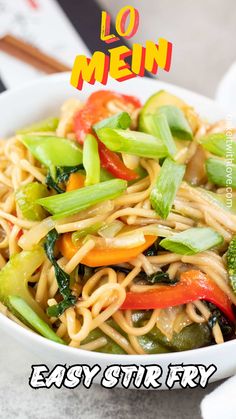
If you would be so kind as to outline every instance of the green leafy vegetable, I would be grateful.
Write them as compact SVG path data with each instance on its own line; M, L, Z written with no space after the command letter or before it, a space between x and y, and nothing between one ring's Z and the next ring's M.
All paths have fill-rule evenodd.
M62 218L74 214L83 210L91 206L106 200L115 198L122 194L125 190L127 186L126 181L119 179L112 180L89 186L76 190L68 192L62 194L40 199L36 202L46 208L50 213L54 214L54 218Z
M128 113L126 112L122 112L105 119L104 119L100 121L94 125L93 126L94 131L97 133L99 129L106 128L125 129L129 128L131 123L131 119Z
M32 309L29 304L26 303L23 298L16 296L9 296L9 303L11 308L18 313L23 320L39 333L43 336L53 341L61 344L65 344L65 342L59 337L56 334L51 327L36 314Z
M44 249L48 258L52 264L54 268L56 278L58 285L59 291L64 300L55 305L48 308L47 312L49 316L56 317L60 316L67 308L75 304L76 300L76 297L72 295L70 288L70 275L65 272L58 264L56 259L54 255L54 248L57 240L59 236L56 230L54 229L47 234L46 239L44 245Z
M170 340L165 337L157 327L154 327L148 335L151 338L155 340L164 346L166 346L171 351L182 351L194 349L209 345L212 341L212 337L211 332L207 324L205 323L199 324L195 323L190 325L183 328L180 333L174 333L172 339Z
M97 134L100 140L111 150L117 152L123 152L128 154L140 156L140 157L157 158L165 157L168 155L168 151L166 147L163 143L163 141L149 134L144 133L135 131L127 130L115 129L107 128L103 128L99 130L98 129Z
M164 162L162 166L155 185L151 192L150 197L151 205L160 216L165 219L167 218L171 210L175 197L183 178L185 171L185 166L176 163L169 158L167 158Z
M83 165L81 164L82 165L73 166L55 167L55 175L54 178L48 170L46 181L47 186L53 189L58 193L64 193L66 188L62 188L69 178L72 173L75 173L83 169Z
M143 336L139 336L138 339L139 343L145 352L149 354L165 353L179 351L189 350L198 348L209 345L212 341L212 337L210 329L207 324L192 324L182 329L180 333L174 333L172 339L168 340L156 326L147 334ZM80 343L85 344L104 336L107 340L107 344L97 350L97 352L120 354L125 354L124 350L110 338L97 328L91 332L85 340ZM132 318L134 327L140 327L144 326L151 316L151 311L137 311L132 313ZM106 323L108 324L116 330L127 339L127 335L119 327L113 320L109 319Z
M107 342L104 346L100 347L95 351L103 353L120 354L125 354L126 352L114 341L104 333L98 328L97 328L93 330L92 330L86 338L81 343L82 345L87 344L97 339L102 337L106 338ZM109 320L105 323L107 323L111 326L117 328L117 326L115 322L111 320Z
M218 156L226 158L227 157L227 153L232 153L233 161L235 164L236 162L236 141L233 140L229 142L227 146L227 142L229 139L225 133L214 133L216 134L211 134L201 138L199 141L203 148L209 151L209 152Z
M38 246L33 249L29 251L23 251L10 257L10 259L5 266L1 269L0 274L0 301L4 304L8 305L9 301L8 300L9 296L18 296L24 299L30 306L43 320L48 321L46 316L44 312L40 306L34 299L29 291L28 282L30 282L31 277L44 261L45 259L45 254L41 246Z
M82 163L82 150L74 141L64 138L53 136L26 135L25 135L21 136L21 140L34 156L39 161L53 172L53 168L56 166L74 166L78 165Z
M231 286L235 294L236 292L236 237L234 237L231 241L228 248L227 255L227 263L229 278L231 285Z
M46 186L37 182L33 182L22 186L16 191L15 196L16 201L23 216L26 219L34 221L40 221L46 217L47 213L40 205L35 202L37 199L42 198L48 196L48 190Z
M151 275L145 275L147 276L142 275L142 277L144 277L148 283L153 284L159 284L157 283L164 284L174 284L178 282L178 281L176 278L172 279L170 278L168 273L161 271L159 271Z
M219 186L226 187L226 186L230 186L235 189L236 187L236 164L229 164L224 160L217 159L213 158L210 158L206 160L206 168L208 179L213 183Z
M160 242L160 246L174 253L187 255L191 255L202 252L217 246L223 243L223 237L217 232L210 228L205 227L203 228L191 228L186 231L179 233L175 234L172 236L164 239Z
M87 186L96 184L100 182L100 160L98 150L98 143L96 139L93 135L89 134L87 134L84 141L83 152L83 165L86 172L86 176L85 185Z
M217 307L210 303L207 303L208 306L211 312L211 315L209 319L208 320L208 325L212 330L215 325L218 322L224 337L227 338L233 335L234 331L234 328L224 316L220 310Z
M28 126L21 129L16 132L18 134L26 134L36 132L50 132L50 131L54 132L57 128L59 120L58 118L52 117L47 118L47 119L40 121Z
M143 336L138 337L139 342L143 348L147 353L156 353L169 352L182 351L194 349L209 345L212 340L212 335L210 329L206 323L200 324L195 323L185 327L178 333L174 333L172 338L169 340L156 326L147 334ZM133 323L135 327L140 327L144 326L149 319L151 315L151 311L137 311L132 314Z
M145 256L155 256L157 255L158 247L158 240L156 240L155 243L146 250L143 252Z

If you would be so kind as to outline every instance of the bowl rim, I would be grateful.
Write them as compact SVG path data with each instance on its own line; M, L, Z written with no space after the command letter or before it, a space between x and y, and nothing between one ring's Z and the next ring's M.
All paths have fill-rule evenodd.
M193 360L196 354L204 359L204 356L221 354L223 349L236 349L236 339L231 340L220 344L216 344L200 348L184 351L172 352L156 354L146 354L142 355L136 354L131 355L125 354L115 354L90 351L84 349L76 348L61 344L50 340L38 334L32 330L24 328L0 312L0 327L8 333L8 329L13 330L15 334L35 343L37 343L45 348L49 348L69 355L85 356L88 360L94 361L95 357L98 364L101 361L106 361L107 364L119 362L123 362L138 360L139 365L142 362L148 363L157 362L163 360L167 360L174 363L178 357L182 354L187 364L187 360ZM0 94L0 106L5 97L11 96L24 91L32 87L43 85L51 82L55 83L68 81L69 72L54 74L42 77L23 84L16 88L8 90ZM166 89L178 91L179 94L184 93L190 95L199 100L203 100L211 106L213 106L223 113L225 113L214 100L205 96L173 84L145 77L141 79L141 83L159 84L161 88L166 87ZM107 86L96 85L94 89L108 89L112 83L112 88L115 89L114 81L110 80ZM128 81L133 83L134 78Z

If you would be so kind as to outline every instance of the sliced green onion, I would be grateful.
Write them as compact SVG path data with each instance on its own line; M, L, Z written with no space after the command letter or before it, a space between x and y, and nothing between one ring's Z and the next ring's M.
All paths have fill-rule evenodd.
M82 163L82 150L74 141L64 138L52 136L25 135L21 136L21 140L26 147L27 147L37 160L38 160L44 165L51 169L52 167L57 166L74 166L78 165Z
M80 240L85 238L88 235L94 234L98 232L98 230L102 228L103 224L102 222L97 222L91 226L78 231L73 232L72 235L72 243L76 245Z
M124 226L124 223L118 220L116 220L109 224L106 224L99 229L98 232L99 235L104 238L113 238L121 231Z
M125 129L129 128L131 123L131 119L128 113L126 112L122 112L117 114L103 120L94 125L93 126L94 131L97 133L99 129L106 128Z
M163 106L158 109L158 113L163 113L167 118L168 124L171 131L174 137L180 139L190 141L193 139L193 135L192 130L190 126L181 109L175 106L169 105L165 105L167 106Z
M217 246L223 243L223 237L218 233L212 229L207 227L205 228L191 228L187 230L180 233L175 234L172 236L164 239L160 242L160 246L161 246L165 249L177 254L191 255L202 252Z
M9 296L9 302L10 306L15 310L26 323L27 324L31 325L36 331L46 338L58 343L62 344L66 344L65 343L52 329L49 325L40 318L24 300L23 298L16 296Z
M155 114L148 114L144 116L145 122L145 126L146 126L148 130L148 134L150 134L156 137L162 141L168 151L168 155L170 156L174 156L177 152L177 148L176 146L169 127L167 118L165 114L160 112L159 112Z
M236 188L236 164L231 164L227 161L214 158L210 158L206 160L206 168L207 174L209 181L219 186L225 187L230 186L228 187Z
M127 186L127 182L123 180L119 179L115 179L108 181L104 182L61 194L37 200L37 203L41 205L54 215L54 218L62 218L79 212L91 206L106 200L113 199L119 196L126 190Z
M59 119L54 117L51 117L46 119L35 123L16 131L17 134L26 134L36 132L54 132L57 128L59 121Z
M86 173L86 177L85 184L87 186L96 184L100 182L100 160L98 150L98 143L96 139L93 135L89 134L87 134L85 139L83 147L83 165L85 169Z
M171 210L176 194L181 183L186 169L185 165L179 165L169 158L164 161L159 174L157 178L156 184L152 190L150 196L151 205L155 210L163 219L167 218Z
M216 134L211 134L200 139L199 141L203 148L215 155L226 158L228 153L229 154L235 164L236 160L236 141L233 140L231 141L228 136L224 133L214 133Z
M119 152L136 155L141 157L154 158L158 159L162 157L166 157L168 153L167 149L161 140L151 135L145 133L134 131L117 129L103 128L98 131L97 134L100 140L112 151Z

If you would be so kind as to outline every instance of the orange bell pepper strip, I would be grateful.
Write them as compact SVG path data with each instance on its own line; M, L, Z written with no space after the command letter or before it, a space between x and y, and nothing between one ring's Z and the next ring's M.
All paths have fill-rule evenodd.
M217 306L227 317L231 321L235 322L235 315L232 309L232 304L229 298L208 275L205 274L198 270L191 270L181 274L180 282L174 285L161 285L156 289L144 292L137 293L131 292L127 292L125 301L121 307L122 310L138 310L159 309L186 304L198 300L205 300Z
M95 248L88 252L86 256L80 262L90 267L95 267L104 266L126 262L136 257L152 245L156 240L156 236L145 236L145 243L136 247L132 248ZM59 243L59 249L63 256L67 258L69 261L80 248L73 244L70 233L66 233L60 238Z
M74 190L79 189L83 187L84 187L85 179L85 175L82 174L77 172L78 173L72 173L70 176L66 186L66 192L68 192Z

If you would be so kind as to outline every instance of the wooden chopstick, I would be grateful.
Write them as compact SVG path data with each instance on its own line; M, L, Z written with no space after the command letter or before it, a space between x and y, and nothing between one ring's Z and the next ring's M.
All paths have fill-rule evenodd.
M48 74L59 72L69 71L72 69L61 62L46 54L37 48L16 37L12 35L6 35L0 39L0 50L1 50L18 59Z

